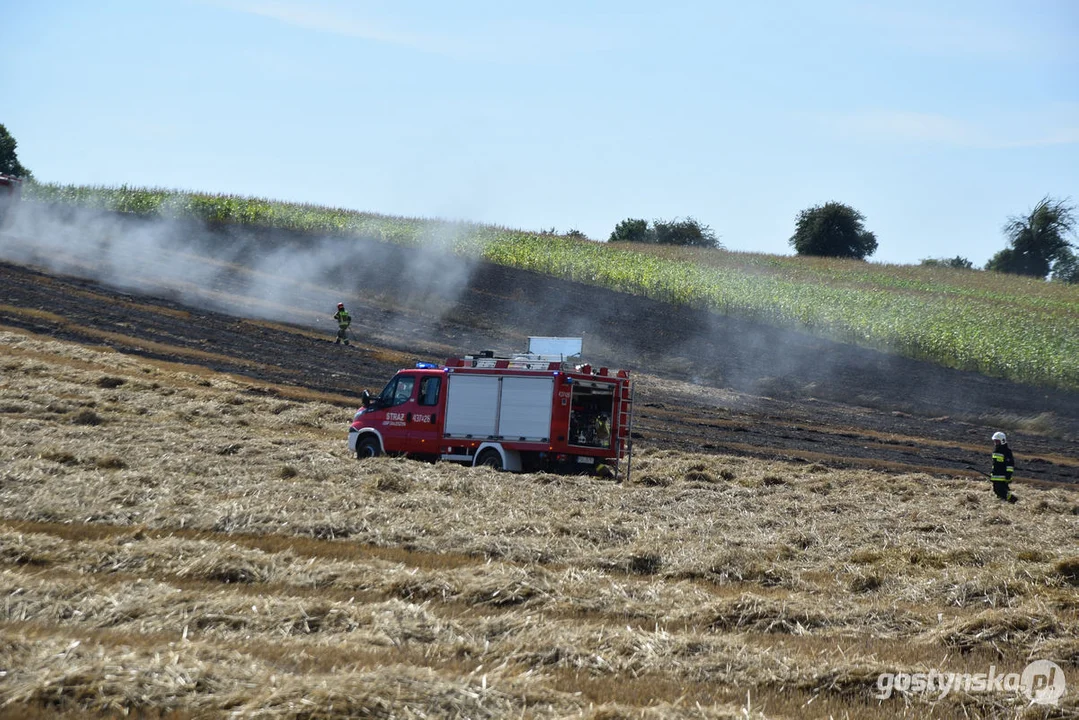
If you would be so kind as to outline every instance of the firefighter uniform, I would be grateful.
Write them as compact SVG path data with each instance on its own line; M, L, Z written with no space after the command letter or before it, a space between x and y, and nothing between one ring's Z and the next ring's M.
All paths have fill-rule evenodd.
M992 467L991 478L995 494L1002 500L1016 502L1016 496L1010 491L1010 484L1014 471L1014 460L1012 452L1006 442L996 441L992 456Z
M349 340L347 334L351 321L351 316L342 304L338 304L338 309L333 317L338 322L339 328L335 342L336 345L343 341L345 345L349 345Z
M609 447L610 443L610 425L605 415L600 414L595 421L595 436L597 445L604 448Z

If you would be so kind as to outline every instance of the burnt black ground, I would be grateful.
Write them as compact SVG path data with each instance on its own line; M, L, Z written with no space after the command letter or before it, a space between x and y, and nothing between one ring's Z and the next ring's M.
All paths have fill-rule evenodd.
M327 316L320 325L297 315L280 322L246 319L203 308L222 304L159 288L133 293L74 276L51 274L23 265L0 263L0 324L66 339L178 362L194 363L259 380L354 396L363 388L379 388L404 361L434 360L487 348L504 351L521 350L527 335L583 335L587 360L669 380L638 382L635 430L639 443L688 451L791 459L834 467L861 467L975 477L966 465L987 469L991 433L1002 426L995 418L1043 418L1038 434L1006 426L1017 456L1019 484L1076 483L1079 478L1079 394L1016 384L770 327L485 263L467 267L460 284L428 284L423 294L405 290L404 279L417 252L381 243L366 243L364 263L342 268L337 281L344 286L358 342L351 347L334 346L328 320L333 305L310 308ZM62 318L58 321L30 311L41 310ZM242 293L244 284L238 281L229 289ZM182 349L209 353L194 358ZM423 266L437 274L438 261Z

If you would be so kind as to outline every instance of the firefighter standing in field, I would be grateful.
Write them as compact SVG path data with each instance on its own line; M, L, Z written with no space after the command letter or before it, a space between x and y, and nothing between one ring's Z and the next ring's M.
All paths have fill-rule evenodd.
M345 345L349 345L348 332L351 322L351 317L343 303L338 303L337 307L337 311L333 317L338 323L339 328L335 342L335 344L339 344L343 341Z
M994 443L992 458L992 469L990 477L996 496L1002 500L1006 500L1011 503L1015 503L1018 499L1016 495L1010 491L1010 484L1014 471L1014 460L1012 452L1008 445L1005 433L997 431L993 434L992 439Z

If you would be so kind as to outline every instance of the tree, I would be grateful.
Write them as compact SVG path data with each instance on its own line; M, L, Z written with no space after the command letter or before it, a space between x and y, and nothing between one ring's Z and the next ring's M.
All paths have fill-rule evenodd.
M1002 228L1008 240L1008 246L997 253L987 262L986 269L1001 272L1045 278L1057 263L1066 262L1071 254L1072 243L1065 237L1076 228L1075 208L1062 200L1055 201L1047 195L1025 216L1011 216Z
M650 243L655 242L654 235L646 220L640 219L627 218L619 223L609 237L609 242L629 242Z
M708 226L703 224L691 217L682 220L676 219L669 221L653 220L653 232L656 244L684 245L683 246L715 248L721 247L714 231Z
M958 255L953 258L926 258L921 260L920 263L922 266L933 267L947 267L957 269L973 269L973 262L966 258Z
M852 207L838 202L829 202L823 205L803 210L799 214L796 221L796 231L789 241L799 255L807 255L864 259L876 251L878 244L874 234L864 229L864 216Z
M1053 266L1052 277L1053 281L1058 281L1070 284L1079 284L1079 258L1070 250L1066 250Z
M16 150L17 142L9 133L4 125L0 124L0 173L12 175L25 178L31 178L32 174L19 161L16 154Z

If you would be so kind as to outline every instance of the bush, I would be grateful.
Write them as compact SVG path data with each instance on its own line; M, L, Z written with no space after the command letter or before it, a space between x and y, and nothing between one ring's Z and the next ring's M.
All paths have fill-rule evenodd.
M1053 267L1052 274L1052 280L1072 284L1079 284L1079 260L1074 253L1069 250L1064 250Z
M973 262L966 258L957 255L955 258L925 258L920 261L921 265L927 267L945 267L959 269L973 269Z
M609 237L609 242L627 242L650 243L654 242L654 234L650 228L647 220L628 218L619 223Z
M656 244L680 245L684 246L714 248L719 247L717 236L711 228L690 217L683 220L676 219L669 221L653 220L653 232Z
M667 221L656 219L650 224L642 219L627 218L618 224L608 240L610 242L631 242L713 248L721 247L716 234L709 226L703 224L691 217L676 219Z

